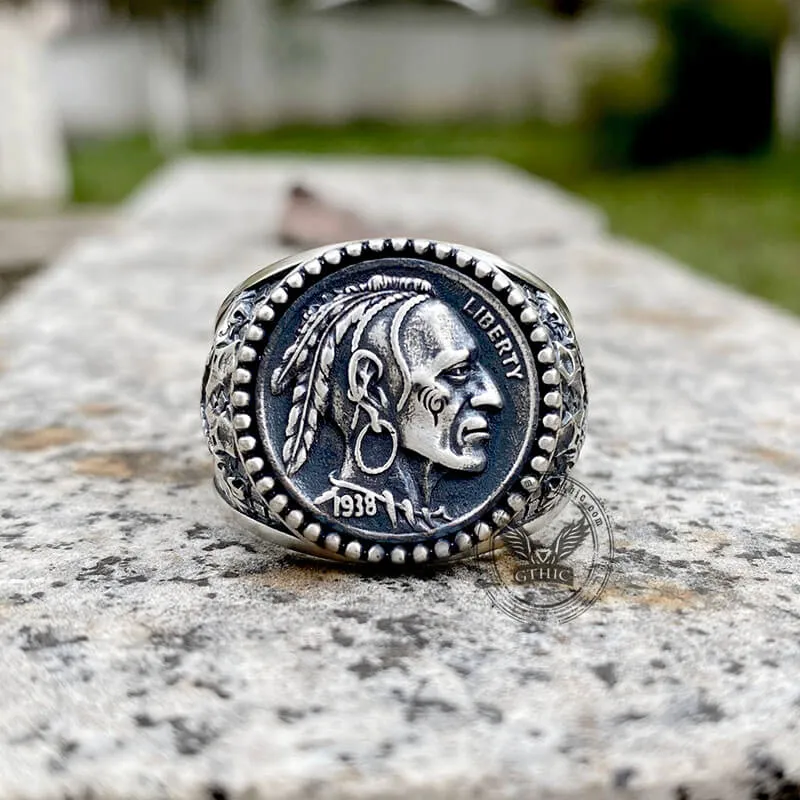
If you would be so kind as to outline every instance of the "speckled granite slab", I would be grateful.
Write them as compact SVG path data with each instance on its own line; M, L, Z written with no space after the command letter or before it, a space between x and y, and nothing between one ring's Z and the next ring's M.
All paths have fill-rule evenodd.
M793 798L800 790L800 324L768 307L701 280L657 255L607 237L600 215L547 186L493 165L238 160L188 162L161 176L133 201L114 230L84 242L0 308L0 796L4 798L81 798L536 797ZM282 254L273 242L285 190L296 180L356 212L415 233L439 225L451 237L490 247L531 266L559 289L573 309L590 376L590 432L578 476L605 500L615 525L618 556L611 582L599 604L566 626L521 625L492 607L473 563L422 576L376 577L308 563L250 538L233 527L210 490L210 462L200 431L197 396L214 313L226 291L255 268Z

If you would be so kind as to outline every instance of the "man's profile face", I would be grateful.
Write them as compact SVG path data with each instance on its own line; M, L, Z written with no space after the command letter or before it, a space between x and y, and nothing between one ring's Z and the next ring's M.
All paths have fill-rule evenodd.
M398 430L401 446L445 468L470 472L481 472L486 466L485 444L490 436L490 421L487 413L500 410L503 404L499 390L487 371L477 359L478 351L475 341L454 310L441 301L433 299L422 303L408 314L399 332L399 345L410 371L413 388L406 403L398 415Z

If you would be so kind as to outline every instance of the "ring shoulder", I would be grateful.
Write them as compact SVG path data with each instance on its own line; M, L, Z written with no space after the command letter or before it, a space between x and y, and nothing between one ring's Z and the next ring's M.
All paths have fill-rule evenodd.
M549 332L555 355L555 366L559 373L561 394L561 423L557 434L550 471L542 482L540 502L537 511L538 515L547 512L557 503L561 487L577 461L585 440L588 399L584 362L571 319L562 300L552 290L526 285L524 291L530 302L537 308L540 320Z
M218 319L212 346L206 361L201 398L201 414L203 427L214 464L214 484L218 493L233 509L263 525L276 525L283 529L283 523L270 509L255 488L245 468L246 463L237 449L236 435L237 411L233 403L233 373L241 359L241 349L245 344L245 333L253 318L256 304L263 295L269 292L274 281L259 281L257 287L244 290L226 300L224 312ZM294 536L290 531L286 536Z

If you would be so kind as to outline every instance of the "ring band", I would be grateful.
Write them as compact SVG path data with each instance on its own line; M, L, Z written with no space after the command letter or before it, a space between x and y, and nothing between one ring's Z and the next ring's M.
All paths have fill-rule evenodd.
M292 256L255 273L225 299L217 316L215 336L204 374L201 406L205 433L214 459L216 491L242 522L281 547L331 559L393 564L444 562L488 549L509 522L532 522L555 509L559 488L577 460L584 438L586 391L582 359L566 304L542 279L525 269L487 252L460 245L417 239L395 238L340 243Z

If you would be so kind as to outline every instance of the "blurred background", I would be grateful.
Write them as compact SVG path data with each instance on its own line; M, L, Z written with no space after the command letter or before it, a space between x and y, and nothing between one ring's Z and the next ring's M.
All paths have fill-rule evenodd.
M0 296L57 254L74 237L102 226L118 204L157 168L188 152L326 153L452 157L479 156L501 158L589 199L607 212L613 232L649 244L706 273L800 313L800 0L329 0L0 0Z

